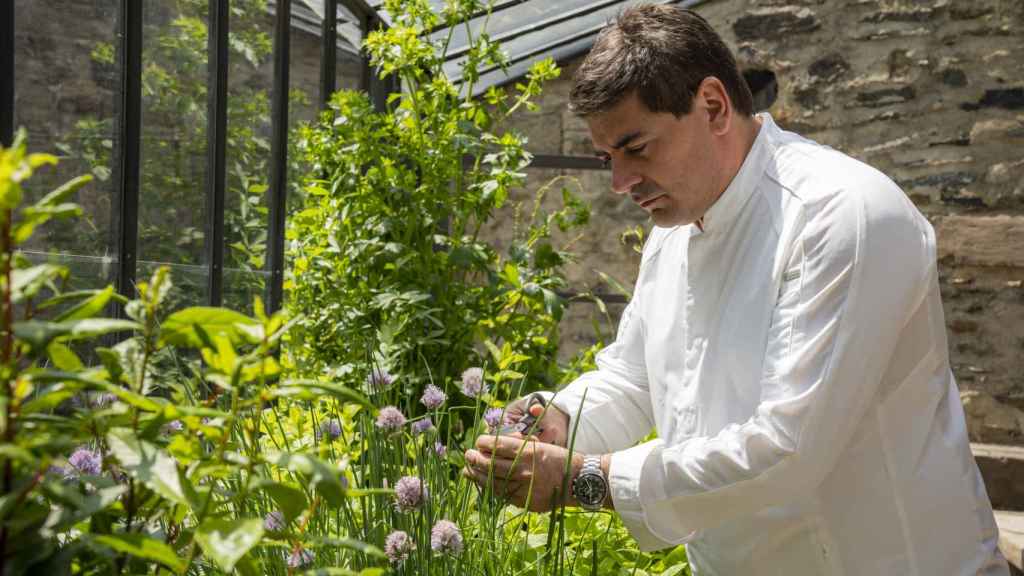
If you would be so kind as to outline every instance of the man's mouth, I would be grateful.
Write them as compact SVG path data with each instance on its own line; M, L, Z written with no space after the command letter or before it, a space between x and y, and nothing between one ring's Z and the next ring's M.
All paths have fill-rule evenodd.
M641 208L647 208L657 200L663 196L663 194L657 194L647 199L637 202Z

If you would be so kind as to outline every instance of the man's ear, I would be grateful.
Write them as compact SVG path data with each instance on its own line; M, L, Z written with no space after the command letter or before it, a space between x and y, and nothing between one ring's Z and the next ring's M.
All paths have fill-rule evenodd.
M729 133L733 112L733 107L727 91L724 85L717 77L709 76L702 81L697 90L696 97L701 110L705 114L709 127L714 135L719 136Z

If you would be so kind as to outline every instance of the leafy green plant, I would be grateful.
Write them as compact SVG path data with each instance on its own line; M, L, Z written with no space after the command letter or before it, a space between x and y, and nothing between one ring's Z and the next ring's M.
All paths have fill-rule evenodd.
M226 309L188 308L162 318L162 307L172 286L166 269L158 270L149 282L138 285L139 299L127 301L107 289L62 293L58 287L67 270L50 264L32 266L16 252L37 227L51 219L76 215L80 209L66 200L90 177L76 178L29 206L20 207L24 183L36 168L57 162L54 156L26 153L22 135L11 149L0 150L0 339L0 463L3 487L0 506L0 572L5 573L148 573L158 566L175 573L239 570L244 573L284 573L290 557L316 545L299 532L266 533L262 516L252 514L256 502L278 500L291 511L321 501L336 509L347 496L339 467L303 450L264 451L260 447L261 421L267 402L302 394L312 383L283 381L273 353L290 326L281 315L265 317L258 302L255 319ZM100 365L89 366L74 352L75 345L92 342L102 335L122 335L119 344L94 349ZM123 302L126 320L96 317L112 299ZM35 319L39 310L51 311L51 321ZM362 554L375 554L375 549L353 545Z
M563 207L551 214L528 208L506 251L483 239L480 230L526 178L522 171L531 162L522 137L502 125L520 109L530 107L543 82L559 75L550 59L536 64L511 95L493 88L482 100L472 97L472 82L481 66L504 61L498 46L483 33L472 39L463 73L467 81L458 88L441 71L447 39L438 47L425 40L424 32L443 24L450 30L463 25L482 4L467 0L449 2L442 14L436 14L426 0L386 2L385 9L396 16L390 29L370 33L365 46L382 77L398 76L404 89L390 97L387 110L376 111L364 93L338 92L318 125L301 131L301 145L317 179L308 181L305 206L290 217L287 235L292 266L285 283L289 310L302 317L293 336L293 360L300 371L310 374L331 374L360 383L372 367L392 374L411 398L430 382L451 387L466 365L483 365L495 393L507 394L528 373L528 387L546 387L557 381L558 324L564 307L562 266L570 255L554 239L555 231L568 232L586 224L589 209L563 186Z

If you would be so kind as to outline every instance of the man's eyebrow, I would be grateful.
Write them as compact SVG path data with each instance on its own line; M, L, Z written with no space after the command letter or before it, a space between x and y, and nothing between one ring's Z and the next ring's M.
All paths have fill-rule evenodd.
M632 141L642 136L643 132L638 130L627 134L622 137L614 144L612 146L613 149L620 149L627 145Z

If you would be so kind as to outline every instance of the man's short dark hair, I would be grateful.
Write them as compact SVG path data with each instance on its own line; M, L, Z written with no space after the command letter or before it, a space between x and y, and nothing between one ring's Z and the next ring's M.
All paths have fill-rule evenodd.
M754 113L752 96L731 52L722 39L703 17L692 11L669 5L638 5L625 10L599 34L590 52L575 75L570 97L570 107L578 116L585 117L610 110L631 93L635 92L646 107L653 112L667 112L679 117L690 112L694 95L701 82L710 75L718 78L724 85L734 108L741 114L750 115Z

